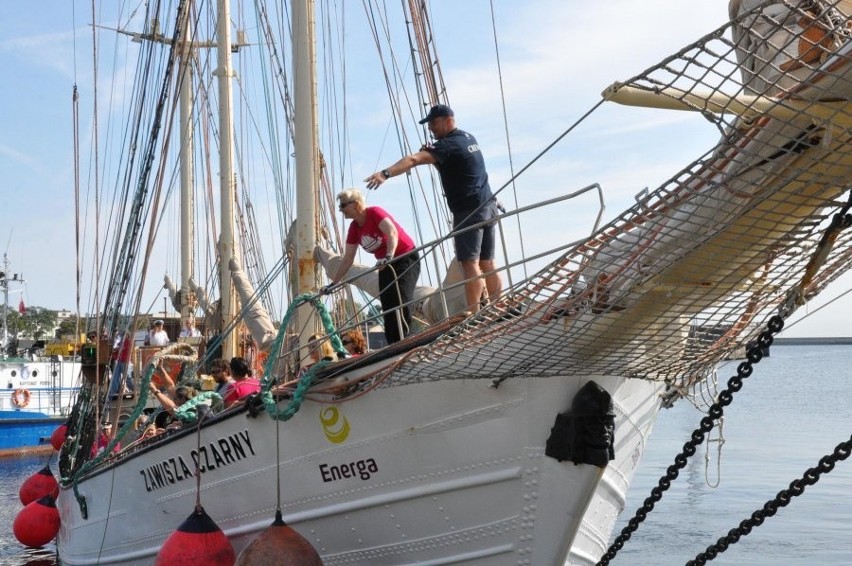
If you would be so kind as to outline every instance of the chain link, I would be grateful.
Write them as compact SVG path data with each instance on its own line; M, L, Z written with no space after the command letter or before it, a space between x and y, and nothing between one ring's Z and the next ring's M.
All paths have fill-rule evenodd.
M779 492L774 499L768 500L761 509L754 511L750 517L742 521L736 528L732 529L724 536L718 539L716 543L710 546L703 552L697 555L695 559L687 562L687 566L702 566L726 550L731 545L736 543L743 537L749 534L755 527L759 527L766 519L775 515L779 508L787 506L793 498L802 495L806 487L815 485L823 474L827 474L833 470L837 462L847 459L852 451L852 436L848 441L838 444L832 453L821 458L817 466L807 470L800 479L793 480L788 488Z
M698 446L703 443L706 434L713 429L715 421L722 417L724 408L732 402L733 394L742 388L743 381L753 373L753 364L759 363L763 357L763 351L771 346L774 340L774 336L784 328L784 319L777 315L770 318L767 324L767 329L760 334L757 340L747 347L746 360L738 365L737 374L728 380L726 389L720 392L717 401L710 406L707 416L702 418L697 429L692 432L691 438L684 446L682 452L675 456L675 463L667 468L666 474L658 480L658 485L651 490L651 495L645 499L642 506L638 509L598 563L599 566L606 566L617 554L658 502L662 499L663 493L670 488L671 482L677 478L680 470L686 466L689 458L694 455Z

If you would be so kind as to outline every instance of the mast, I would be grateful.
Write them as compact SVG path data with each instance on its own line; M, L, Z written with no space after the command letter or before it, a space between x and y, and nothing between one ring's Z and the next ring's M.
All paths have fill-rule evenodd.
M2 317L3 332L2 333L2 342L0 342L0 359L6 359L8 356L8 349L10 342L8 329L9 297L9 287L10 283L16 283L22 286L25 282L22 276L19 279L19 274L13 274L11 280L9 278L9 264L7 255L4 251L3 257L2 268L0 271L0 288L3 294Z
M192 123L193 101L192 91L194 83L192 64L193 51L190 9L184 11L183 40L180 51L180 89L179 93L180 123L180 197L181 201L180 212L180 234L181 268L180 300L179 309L182 322L191 316L195 306L194 294L191 290L189 282L194 270L194 215L194 196L193 163L194 132Z
M0 287L2 287L3 293L3 299L2 322L3 327L2 342L2 349L0 349L0 359L6 359L7 355L7 349L9 342L9 338L7 318L9 307L9 285L7 277L8 269L8 261L7 254L3 253L3 268L0 272Z
M317 220L319 175L316 76L315 68L316 56L314 32L315 14L313 0L294 0L292 8L293 16L293 38L295 99L295 153L297 217L296 228L296 263L297 267L296 294L315 292L319 284L319 274L313 255L317 240ZM296 316L295 328L308 334L318 331L316 317L307 309L303 309Z
M230 17L229 0L218 0L217 44L218 68L215 72L218 80L219 96L220 168L220 187L221 231L219 243L220 309L223 329L233 321L236 314L235 295L229 265L231 258L238 259L235 232L234 206L235 200L235 181L233 167L233 128L231 79L233 75L231 58ZM236 354L236 333L232 332L222 340L222 358L229 359Z

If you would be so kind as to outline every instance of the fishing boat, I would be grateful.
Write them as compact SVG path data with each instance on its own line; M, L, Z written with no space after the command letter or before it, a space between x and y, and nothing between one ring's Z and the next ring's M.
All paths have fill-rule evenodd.
M339 334L365 320L343 304L351 293L368 302L375 270L361 266L331 298L317 293L323 281L316 259L335 259L342 245L333 221L319 221L321 207L334 208L331 152L319 150L313 3L297 1L280 13L271 4L257 11L256 41L239 32L233 42L229 6L219 1L213 41L204 22L214 9L202 2L179 2L176 14L148 13L138 58L150 93L134 98L137 138L125 143L135 162L124 171L129 203L116 241L103 310L109 333L130 326L142 300L130 284L143 282L152 241L161 225L159 199L177 176L168 158L177 152L182 168L197 151L175 151L167 144L174 91L182 94L181 108L204 104L223 109L215 129L220 153L220 230L207 236L218 248L213 276L220 288L214 299L184 271L171 296L182 313L203 310L206 330L203 351L188 343L156 352L140 371L138 400L107 447L97 453L92 447L103 413L105 357L95 356L84 368L86 379L60 457L58 553L62 564L150 564L171 534L200 503L239 554L268 527L276 513L314 547L324 564L590 564L603 557L660 409L672 403L713 399L718 391L713 368L736 348L754 339L766 347L791 315L850 268L849 208L852 171L852 49L848 1L731 1L731 20L641 73L604 90L604 102L699 113L720 136L717 144L602 226L599 211L590 234L510 256L503 275L512 281L502 296L473 313L455 305L460 284L439 255L451 246L444 235L419 246L425 263L435 267L434 280L424 281L415 308L427 323L402 341L351 359L321 362L301 373L309 333L321 332L340 350ZM180 355L187 379L204 372L204 359L213 351L254 359L262 379L262 392L224 411L181 410L185 426L130 444L124 440L147 403L148 385L163 358ZM270 100L290 117L271 154L241 154L235 168L232 57L254 49L280 87L269 87ZM248 253L262 240L246 238L253 221L249 192L235 193L235 180L262 160L275 163L292 155L297 204L278 214L287 226L273 238L280 261L268 271ZM551 200L502 213L500 226L540 213L558 219L559 204L604 191L592 184ZM426 12L415 7L405 16L421 56L431 52ZM424 89L415 113L447 98L434 82ZM212 124L188 113L173 130L186 133ZM215 105L207 82L193 78L210 71L219 83ZM217 63L199 64L199 51L216 47ZM425 61L414 76L439 76ZM274 276L285 279L281 296L273 294ZM289 184L272 175L254 183ZM292 28L293 48L278 44ZM530 271L513 281L520 266ZM292 66L280 58L292 52Z
M9 272L9 261L4 253L3 268L0 272L0 292L3 296L2 331L0 338L0 381L4 391L0 398L0 457L54 450L49 440L52 434L68 417L79 387L80 365L73 355L51 354L43 342L21 351L14 347L8 328L9 297L12 290L19 291L25 282L23 278Z

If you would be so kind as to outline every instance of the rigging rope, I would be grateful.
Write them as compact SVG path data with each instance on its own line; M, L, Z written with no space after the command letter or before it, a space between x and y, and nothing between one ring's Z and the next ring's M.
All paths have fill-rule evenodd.
M144 205L149 189L149 183L155 159L157 146L169 95L177 57L176 53L182 31L179 23L183 21L187 0L181 0L177 8L176 22L169 49L160 89L154 109L154 117L147 142L142 156L140 169L136 182L136 190L130 212L130 217L126 224L126 231L117 263L117 267L110 283L107 293L105 311L110 320L108 326L112 330L118 328L121 307L124 303L131 280L132 270L138 255L132 251L140 245L141 238L142 220L146 212ZM138 312L141 293L137 299L134 312Z
M499 89L501 98L502 114L506 139L507 152L510 175L511 175L512 191L515 210L520 207L517 194L517 189L514 179L515 179L513 155L509 131L505 94L501 62L497 37L496 20L493 0L490 0L490 5L492 28L496 61L498 73ZM521 256L526 258L525 244L519 216L515 218L518 231ZM523 263L524 278L528 277L527 263ZM508 271L507 275L512 272Z

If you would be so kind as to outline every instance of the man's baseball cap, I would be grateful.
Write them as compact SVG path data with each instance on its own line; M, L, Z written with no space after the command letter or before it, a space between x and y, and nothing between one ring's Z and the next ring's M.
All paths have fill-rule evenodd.
M434 119L441 117L450 117L454 116L454 112L448 105L439 104L431 107L429 112L426 117L419 121L419 124L425 124L429 122Z

